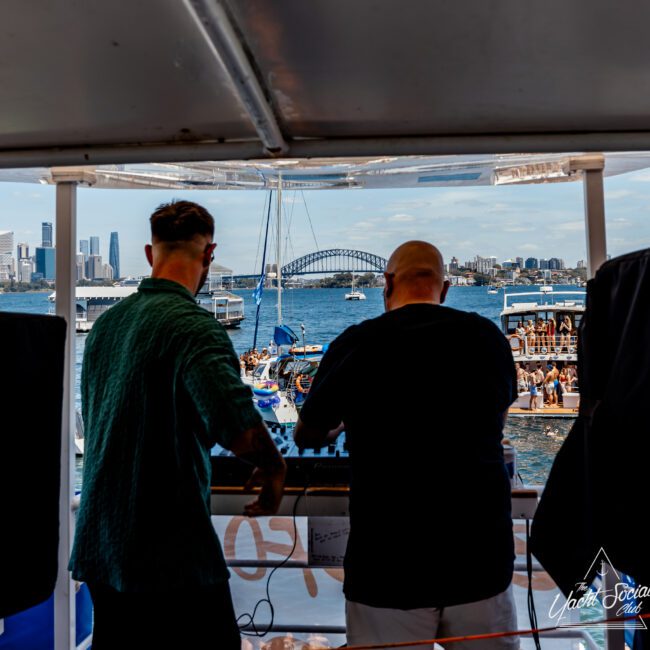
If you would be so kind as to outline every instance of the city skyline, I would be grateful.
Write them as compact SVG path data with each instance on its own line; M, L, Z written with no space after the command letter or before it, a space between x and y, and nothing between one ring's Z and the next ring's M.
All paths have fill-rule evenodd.
M285 223L290 225L290 243L285 242L285 262L318 249L350 247L387 257L398 244L408 239L425 239L439 246L447 262L455 255L462 263L479 255L495 255L501 261L516 257L562 258L570 268L586 258L582 183L543 185L399 190L337 190L305 191L306 211L300 192L285 191ZM149 216L156 206L173 198L188 199L204 204L215 218L216 261L242 275L260 272L259 242L267 192L256 191L164 191L100 190L79 188L77 239L99 236L102 258L109 260L110 232L120 232L120 276L148 274L149 268L142 249L149 240ZM650 171L643 171L605 179L608 251L612 256L650 246ZM41 222L54 221L54 187L2 183L0 187L0 230L14 231L15 241L28 243L32 252L41 242Z

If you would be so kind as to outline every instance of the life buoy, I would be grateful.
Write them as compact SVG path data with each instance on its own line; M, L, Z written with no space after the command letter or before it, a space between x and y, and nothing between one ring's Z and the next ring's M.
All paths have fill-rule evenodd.
M253 393L257 396L262 397L266 397L274 395L279 389L278 383L271 381L267 381L261 383L255 384L253 388Z

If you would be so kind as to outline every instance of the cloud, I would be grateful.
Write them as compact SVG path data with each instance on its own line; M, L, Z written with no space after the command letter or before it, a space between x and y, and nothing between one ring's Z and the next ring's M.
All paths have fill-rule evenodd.
M585 227L585 223L581 220L575 221L568 221L561 223L552 225L552 229L568 232L579 232L584 231Z
M605 191L605 200L616 200L629 197L635 195L632 191L624 189L618 189L620 190Z
M395 214L387 219L387 221L392 222L412 222L416 220L414 216L406 214Z
M515 233L524 232L530 232L536 230L536 228L530 226L510 225L506 225L501 229L505 232Z

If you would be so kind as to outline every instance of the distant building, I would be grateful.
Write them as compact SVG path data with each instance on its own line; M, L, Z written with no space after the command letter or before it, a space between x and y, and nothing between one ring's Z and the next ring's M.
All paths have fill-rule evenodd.
M89 241L87 240L80 240L79 245L79 251L82 255L87 256L90 254L89 249Z
M98 279L103 279L103 265L101 256L97 255L90 254L86 261L86 278L91 280ZM91 251L92 249L92 238L91 239Z
M491 257L482 257L477 255L475 258L475 269L477 273L486 274L490 274L491 270L495 267L497 262L497 258L493 256Z
M102 279L109 280L113 279L114 275L113 267L109 264L103 264L102 267Z
M520 269L523 269L524 267L524 259L521 257L517 257L515 258L515 262L516 266Z
M587 265L585 260L578 260L576 264L576 268L579 269L585 269Z
M53 245L53 226L51 222L42 222L42 248L51 248Z
M565 266L564 260L563 260L559 258L550 258L548 261L548 268L551 270L562 270L566 267Z
M86 255L81 253L76 255L76 277L77 281L84 280L86 279Z
M544 258L540 258L539 263L539 269L541 270L545 270L549 269L549 260L548 260Z
M458 258L454 257L452 257L450 262L448 266L449 272L453 273L458 271L459 267L459 262Z
M470 284L470 282L467 277L455 275L448 278L451 286L466 286Z
M42 274L42 278L48 280L54 280L56 273L56 249L51 247L37 247L35 252L36 272Z
M530 270L534 270L539 268L539 260L536 258L530 257L528 258L527 258L524 265L526 269Z
M0 231L0 281L7 281L14 277L15 273L13 252L14 246L14 234L10 231Z
M23 259L29 259L29 245L26 243L18 243L17 248L17 259L19 263Z
M111 232L110 238L109 255L109 263L112 268L112 277L118 280L121 276L120 271L120 259L119 240L117 232Z
M98 236L91 236L89 243L89 256L100 256L100 241Z
M28 283L32 281L32 276L34 272L34 266L33 262L29 259L24 258L18 261L17 280L21 283Z

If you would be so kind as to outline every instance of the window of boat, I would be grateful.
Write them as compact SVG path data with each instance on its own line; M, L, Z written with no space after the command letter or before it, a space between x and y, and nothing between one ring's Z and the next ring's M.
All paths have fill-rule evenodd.
M304 374L308 373L311 369L311 362L304 360L294 360L292 361L288 362L284 370L288 373L300 374Z
M263 374L267 366L267 364L259 364L255 369L253 373L255 377L260 378Z

